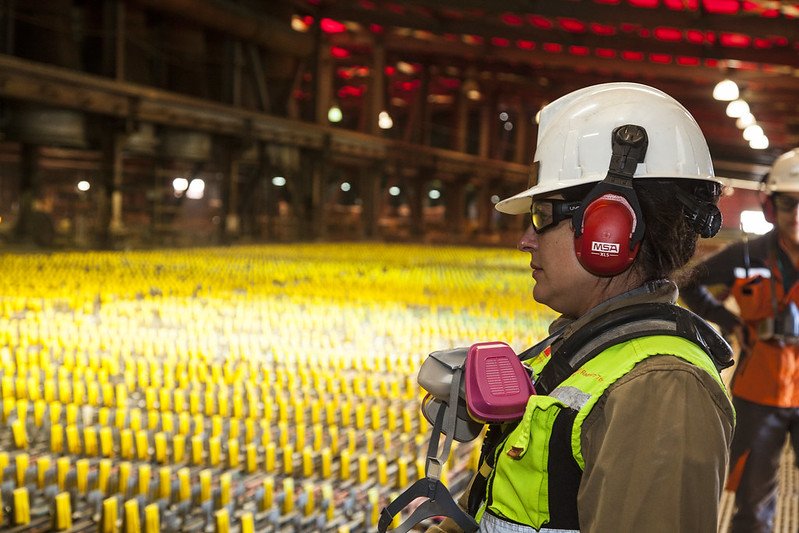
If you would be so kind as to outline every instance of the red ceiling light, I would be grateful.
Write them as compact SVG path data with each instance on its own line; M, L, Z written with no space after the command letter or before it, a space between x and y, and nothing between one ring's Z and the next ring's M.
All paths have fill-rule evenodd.
M563 30L568 31L574 33L584 33L586 30L586 24L583 22L576 19L570 18L560 18L558 21L560 26Z
M668 8L673 10L688 11L696 11L698 8L698 0L663 0L664 5Z
M682 32L680 29L671 27L659 27L654 29L654 36L659 40L671 42L680 41L682 38Z
M615 58L617 54L616 50L605 48L597 48L595 51L595 55L599 57L606 58Z
M530 24L539 28L544 29L552 29L553 25L552 21L544 17L537 15L527 15L527 19Z
M376 34L382 34L384 31L384 27L381 25L373 23L369 25L369 29L371 33Z
M519 26L523 25L524 21L522 17L516 14L512 13L505 13L500 16L503 23L510 26Z
M535 42L527 40L517 40L516 42L516 46L521 49L526 50L532 50L535 48L536 44Z
M660 53L651 53L649 56L649 60L654 63L663 64L670 64L672 61L672 57L670 54Z
M644 53L639 51L622 51L621 55L622 59L629 61L644 61Z
M335 20L328 18L323 18L320 22L320 27L323 32L333 34L345 32L346 28L344 24Z
M782 47L788 46L789 42L789 41L786 37L782 36L773 36L772 38L772 42L773 42L775 46Z
M630 5L637 7L646 8L655 8L659 6L660 0L628 0Z
M736 33L722 33L719 40L721 45L728 47L735 47L740 48L749 47L751 44L752 38L747 35Z
M772 48L772 43L769 39L761 38L754 38L753 43L754 48L762 49Z
M330 49L331 56L340 59L346 58L350 56L350 51L342 47L336 46L332 46Z
M506 38L500 37L492 37L490 40L491 44L498 47L508 47L510 44L510 40Z
M736 14L739 9L739 0L703 0L703 6L708 12L718 14Z
M392 66L386 66L384 70L385 74L388 76L393 76L396 72L396 67Z
M683 66L697 66L700 64L700 60L698 57L686 56L678 56L676 60L676 64Z
M351 98L355 98L360 97L364 94L365 90L364 86L344 85L346 86L341 87L337 92L338 97L342 99Z
M375 7L375 3L371 0L360 0L359 3L360 7L364 9L370 10L374 10L376 6Z
M581 46L573 45L569 47L568 52L573 55L581 56L585 56L589 54L590 50L587 46Z
M622 23L619 25L619 29L623 32L628 33L632 33L637 31L640 26L638 24L626 23Z
M711 58L706 58L704 61L705 67L710 68L718 68L719 64L720 64L719 60Z
M616 34L616 28L610 25L606 25L598 23L593 22L589 24L590 30L594 33L598 35L608 36Z
M705 35L703 31L690 29L685 31L685 37L687 41L693 44L703 44L705 40Z
M564 47L560 44L556 43L544 43L542 47L544 51L552 53L558 53L562 52L563 48Z

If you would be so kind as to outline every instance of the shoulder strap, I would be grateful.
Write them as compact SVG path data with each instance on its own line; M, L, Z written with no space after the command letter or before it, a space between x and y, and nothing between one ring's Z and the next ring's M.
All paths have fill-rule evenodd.
M660 303L646 303L620 308L595 319L563 341L544 368L535 384L536 390L541 394L547 394L588 361L609 347L631 339L654 335L669 335L681 337L696 344L705 351L714 363L715 368L719 371L732 365L732 351L728 343L705 321L687 309L672 304Z

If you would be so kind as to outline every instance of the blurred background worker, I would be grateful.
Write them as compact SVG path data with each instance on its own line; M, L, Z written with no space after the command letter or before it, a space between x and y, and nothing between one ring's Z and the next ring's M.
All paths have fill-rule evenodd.
M689 307L705 318L718 324L724 332L735 336L741 344L740 358L731 383L737 415L737 426L733 441L728 488L736 492L737 511L732 522L733 533L772 532L776 506L778 465L787 433L795 450L799 450L799 325L797 270L799 260L799 150L795 149L778 158L764 182L764 212L767 220L775 225L772 231L749 242L745 240L730 246L698 265L695 278L682 291L682 296ZM708 289L716 284L728 288L740 310L737 315L726 308Z

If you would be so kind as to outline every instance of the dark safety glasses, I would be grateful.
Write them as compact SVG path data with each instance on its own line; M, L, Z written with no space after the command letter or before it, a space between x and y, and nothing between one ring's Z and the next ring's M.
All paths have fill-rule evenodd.
M536 233L540 233L558 224L562 221L573 216L573 215L579 208L582 202L553 199L541 199L539 200L533 200L531 210L531 220Z
M799 206L799 199L795 198L791 196L776 194L773 198L774 204L778 210L787 212L796 209L797 206Z

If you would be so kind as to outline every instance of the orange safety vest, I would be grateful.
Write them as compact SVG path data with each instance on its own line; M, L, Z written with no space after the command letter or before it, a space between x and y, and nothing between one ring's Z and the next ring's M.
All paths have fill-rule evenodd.
M731 293L740 308L740 316L748 330L748 342L746 353L739 362L732 382L732 392L734 396L756 403L778 407L799 407L799 345L784 345L777 341L763 341L758 338L757 326L760 321L774 315L772 296L772 282L774 286L778 310L783 310L791 300L799 306L799 282L795 283L786 294L783 288L782 277L775 260L771 259L767 262L772 275L771 279L762 278L758 281L755 276L744 279L736 279L731 289Z

